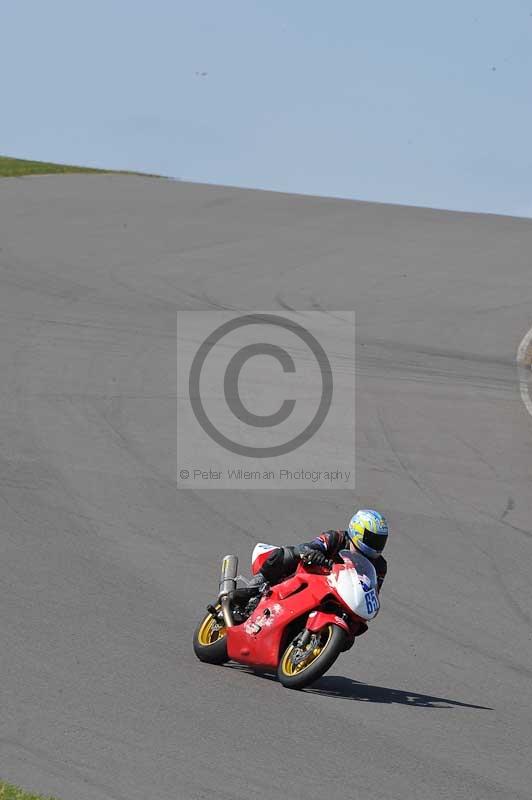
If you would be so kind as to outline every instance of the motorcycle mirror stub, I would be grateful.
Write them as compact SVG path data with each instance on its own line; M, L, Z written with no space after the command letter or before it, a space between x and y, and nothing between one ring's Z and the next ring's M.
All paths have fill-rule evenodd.
M257 575L267 559L271 554L273 550L277 549L277 546L265 543L258 543L255 547L252 554L252 559L251 570L253 575Z

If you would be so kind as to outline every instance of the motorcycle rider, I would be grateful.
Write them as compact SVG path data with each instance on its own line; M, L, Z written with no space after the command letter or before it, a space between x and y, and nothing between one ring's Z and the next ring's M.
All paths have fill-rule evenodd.
M295 571L299 560L304 559L305 563L317 566L326 566L328 561L337 559L339 552L348 549L358 551L372 562L377 573L378 589L380 591L387 572L387 563L382 554L388 535L388 524L384 515L373 509L360 509L354 514L349 523L348 530L330 530L323 532L309 542L294 546L283 546L267 551L267 557L263 560L250 584L250 589L255 587L259 588L266 582L271 585L279 583Z

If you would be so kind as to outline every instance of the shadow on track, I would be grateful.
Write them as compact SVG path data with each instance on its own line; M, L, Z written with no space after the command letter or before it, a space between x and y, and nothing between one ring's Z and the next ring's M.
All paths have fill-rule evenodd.
M462 707L481 710L493 710L492 708L445 698L362 683L346 677L334 676L325 676L314 685L303 691L330 697L340 697L364 702L381 703L393 703L415 707L434 708L445 708Z
M390 704L394 703L413 707L441 709L460 707L479 710L493 710L493 708L435 696L368 684L345 677L339 676L324 676L317 683L302 690L308 694L315 694L330 697L336 697L363 702ZM227 668L258 677L278 683L277 675L268 671L256 669L240 664L231 663Z

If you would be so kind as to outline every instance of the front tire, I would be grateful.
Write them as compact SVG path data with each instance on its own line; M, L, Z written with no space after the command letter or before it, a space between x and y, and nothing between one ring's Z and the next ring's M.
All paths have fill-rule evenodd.
M195 629L193 637L193 645L194 651L198 659L204 662L214 664L222 664L228 661L226 629L211 613L208 613ZM221 606L216 606L218 611Z
M312 637L310 644L303 650L296 645L300 635L296 636L285 650L281 658L277 671L278 678L284 687L292 689L301 689L317 681L334 663L346 645L346 634L338 625L329 624Z

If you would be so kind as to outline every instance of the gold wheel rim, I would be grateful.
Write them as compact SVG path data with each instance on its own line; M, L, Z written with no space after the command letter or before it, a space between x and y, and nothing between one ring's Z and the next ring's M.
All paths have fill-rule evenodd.
M226 627L217 627L218 623L212 615L208 614L202 623L197 636L199 643L203 646L208 646L216 643L226 635Z
M297 664L294 664L292 659L294 652L297 648L292 644L286 649L281 662L281 670L287 677L291 677L302 674L306 670L321 656L328 646L331 640L332 634L332 625L327 626L327 637L323 643L309 651L309 657Z

